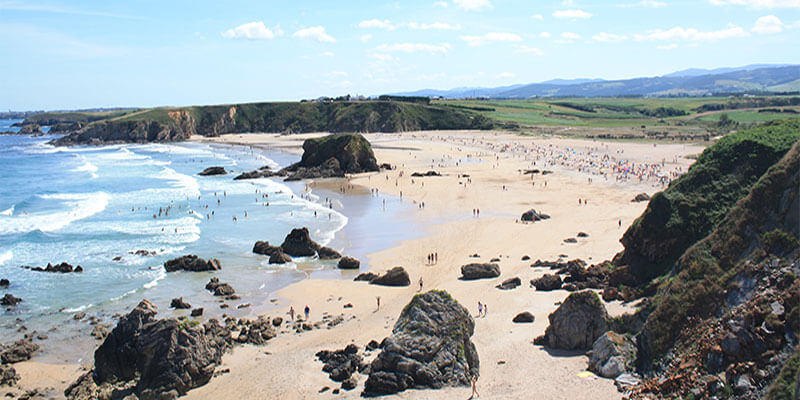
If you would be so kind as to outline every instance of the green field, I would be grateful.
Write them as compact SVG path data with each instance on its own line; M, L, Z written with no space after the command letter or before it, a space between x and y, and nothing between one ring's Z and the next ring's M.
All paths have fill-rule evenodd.
M722 114L727 114L728 118L737 122L744 123L758 123L776 120L781 120L795 118L800 118L800 113L796 114L792 113L784 113L762 112L748 110L744 111L735 110L735 111L720 112L700 117L698 119L702 121L718 122Z

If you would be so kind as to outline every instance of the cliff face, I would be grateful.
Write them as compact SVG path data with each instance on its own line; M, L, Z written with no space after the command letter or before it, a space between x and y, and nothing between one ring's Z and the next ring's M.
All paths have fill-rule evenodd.
M489 129L493 125L486 117L457 110L420 104L379 101L359 102L309 103L261 103L146 110L116 118L92 123L54 142L61 145L94 143L163 141L183 141L192 135L215 136L228 133L257 132L304 133L315 132L396 132L416 130Z

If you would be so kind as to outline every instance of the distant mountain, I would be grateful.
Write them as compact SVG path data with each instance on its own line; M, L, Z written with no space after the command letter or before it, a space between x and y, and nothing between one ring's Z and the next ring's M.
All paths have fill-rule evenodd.
M497 98L564 97L667 96L703 96L719 93L752 92L783 92L800 90L800 65L773 65L755 64L747 66L734 68L721 68L713 70L689 69L658 77L647 77L619 80L585 79L564 80L559 79L524 85L516 85L493 88L460 88L449 90L426 89L414 92L394 93L403 96L420 96L452 98L482 97Z

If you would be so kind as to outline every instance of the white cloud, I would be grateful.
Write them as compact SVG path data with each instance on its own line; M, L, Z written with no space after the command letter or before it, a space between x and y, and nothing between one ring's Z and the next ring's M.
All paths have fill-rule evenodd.
M499 79L503 79L514 78L515 76L516 75L510 72L503 72L495 76Z
M364 28L374 28L392 30L396 29L396 26L392 25L389 19L384 20L372 19L370 20L366 20L359 23L357 27Z
M329 51L325 51L320 54L320 56L328 57L332 57L336 55L334 53Z
M369 56L372 58L379 61L391 61L395 60L395 57L390 54L380 53L373 53Z
M435 1L433 4L434 6L443 7L445 8L448 7L448 3L445 1Z
M672 44L663 45L659 45L658 44L657 49L664 50L671 50L676 48L679 46L675 43L670 43Z
M453 25L445 23L439 22L434 22L429 24L412 22L407 24L408 28L414 30L458 30L462 27L458 24Z
M751 31L762 34L772 34L782 32L784 24L782 22L777 16L773 15L767 15L769 16L764 16L757 19Z
M592 36L592 39L599 42L614 42L626 40L629 38L624 35L619 35L602 32L600 33Z
M591 18L592 14L582 10L578 9L572 9L568 10L561 10L553 12L553 17L561 19L586 19Z
M239 39L260 40L273 39L276 35L276 33L266 27L264 23L260 21L252 22L240 25L234 28L229 29L221 33L224 38L231 39ZM279 33L278 35L282 35L283 32L278 27Z
M654 0L642 0L636 3L631 3L619 4L616 6L622 8L639 7L660 8L668 6L667 2L663 2Z
M325 28L321 26L315 26L307 28L301 29L297 31L293 34L293 37L316 40L320 42L327 42L331 43L337 40L325 32Z
M537 20L542 21L544 20L544 17L540 14L535 14L537 15L533 15L532 18Z
M372 37L372 35L370 34L365 34L360 37L360 41L363 43L365 43L369 41Z
M454 4L466 10L474 11L492 7L490 0L453 0Z
M747 6L748 8L759 9L788 8L800 8L800 0L709 0L711 4L718 6L733 5L738 5Z
M551 36L552 35L548 32L544 31L539 34L539 37L544 38L550 38Z
M525 45L518 45L517 48L516 53L531 54L535 55L540 56L544 54L543 51L538 48Z
M375 50L388 53L395 52L414 53L421 52L433 54L444 54L448 52L451 46L447 43L439 45L419 43L396 43L394 44L382 44L376 47Z
M460 39L466 42L470 46L479 46L490 43L495 42L518 42L523 40L519 35L511 33L499 32L491 32L481 36L461 36Z
M565 32L560 35L562 39L571 40L576 40L581 38L581 36L579 34L571 32Z
M654 40L665 41L670 41L681 40L693 42L711 42L725 39L748 36L748 33L740 27L736 26L728 27L730 28L714 31L700 31L694 28L675 27L668 30L654 30L647 33L634 35L634 39L638 41Z

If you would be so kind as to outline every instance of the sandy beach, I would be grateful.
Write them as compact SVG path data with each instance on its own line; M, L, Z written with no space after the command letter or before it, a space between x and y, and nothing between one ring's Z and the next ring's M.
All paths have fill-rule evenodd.
M547 350L531 342L545 331L548 316L569 293L565 291L537 292L528 282L550 270L530 268L532 261L581 258L591 265L609 259L622 248L618 240L632 221L644 211L647 202L630 202L639 193L655 194L670 179L685 171L704 147L696 145L614 142L517 135L502 132L436 131L367 135L379 163L390 163L395 169L345 178L308 183L310 188L344 192L374 193L377 199L388 198L386 208L400 201L414 206L399 214L396 226L375 226L374 230L390 231L410 222L422 230L418 239L402 241L388 249L368 254L365 260L376 274L394 266L402 266L411 274L411 287L393 288L352 281L353 273L342 272L342 279L307 279L276 292L277 307L266 315L287 318L290 305L298 311L309 305L312 323L328 315L344 315L344 322L334 327L295 333L285 328L265 346L237 346L223 360L219 370L228 370L206 385L190 392L186 398L299 399L331 396L330 390L320 395L322 387L339 388L339 384L330 380L314 354L322 349L340 349L353 342L363 348L371 339L379 342L389 334L401 310L419 290L419 281L423 280L423 290L444 289L469 310L477 320L473 338L481 363L478 390L483 398L621 399L611 380L577 376L586 369L587 358L584 354ZM50 387L58 394L82 372L75 365L53 366L24 361L16 366L23 378L19 385L22 389ZM194 140L254 146L300 154L303 139L320 135L234 134ZM460 267L470 262L487 262L494 257L500 259L501 276L493 280L459 281ZM465 399L471 394L469 387L424 391L409 390L392 397L406 399ZM552 216L550 220L528 224L519 222L520 214L532 208ZM507 292L494 287L512 276L521 278L523 285ZM514 324L511 318L525 310L536 316L534 324ZM633 306L613 302L606 305L612 316L633 310ZM366 376L360 375L357 389L340 393L339 398L359 398ZM442 176L412 177L413 172L437 171ZM479 301L488 306L487 317L477 317ZM532 169L552 171L548 175L523 173ZM430 265L425 257L436 252L439 261ZM589 235L567 244L565 238L576 238L579 231ZM355 210L341 209L346 216ZM46 373L47 381L36 377Z

